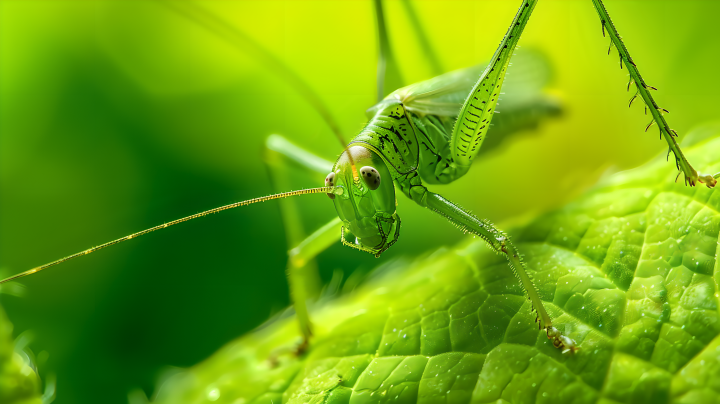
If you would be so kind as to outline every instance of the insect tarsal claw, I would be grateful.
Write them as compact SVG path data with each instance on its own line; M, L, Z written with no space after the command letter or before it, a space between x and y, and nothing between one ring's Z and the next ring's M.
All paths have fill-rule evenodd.
M570 352L574 353L578 348L576 342L572 339L562 334L557 328L551 326L546 328L546 332L548 339L552 340L553 345L555 348L562 349L562 353Z

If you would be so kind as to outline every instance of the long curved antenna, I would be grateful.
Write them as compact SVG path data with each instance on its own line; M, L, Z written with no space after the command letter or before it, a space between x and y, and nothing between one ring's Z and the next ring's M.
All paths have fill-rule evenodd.
M377 102L382 101L385 96L396 89L402 87L402 81L398 66L390 45L389 36L385 20L382 0L375 0L373 4L376 16L376 25L378 37L378 54L377 77Z
M259 60L284 79L302 96L311 104L324 120L335 136L343 150L347 152L348 146L343 138L338 124L323 101L313 89L298 75L290 69L284 63L231 24L199 5L189 0L180 2L166 1L157 1L162 5L195 23L223 39L238 49L249 53ZM348 154L353 170L354 178L359 179L352 156ZM391 64L396 72L393 77L398 76L395 85L400 82L399 73L394 59ZM381 40L387 42L387 38L381 33ZM384 21L382 24L384 33Z
M299 195L322 193L334 193L336 187L320 187L314 188L292 191L255 198L222 206L185 217L144 230L129 235L88 249L43 265L31 269L7 278L0 281L0 285L38 272L50 267L78 257L86 255L99 250L149 233L158 230L177 224L218 212L255 203Z
M182 16L196 23L201 27L223 39L236 48L251 55L283 79L311 104L323 119L339 141L343 148L346 143L343 137L338 124L325 104L319 96L298 74L293 71L284 63L238 29L200 5L190 1L173 2L169 1L157 1L162 5Z
M413 5L410 0L402 0L401 3L404 7L412 28L415 32L415 35L422 51L425 59L431 67L431 72L433 76L438 76L442 74L443 70L438 57L431 45L427 35L424 30Z

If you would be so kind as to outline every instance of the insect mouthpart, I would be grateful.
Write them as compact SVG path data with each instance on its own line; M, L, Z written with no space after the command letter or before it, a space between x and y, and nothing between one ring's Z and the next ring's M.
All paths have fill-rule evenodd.
M348 241L345 235L346 226L341 227L341 242L346 246L371 253L377 258L385 251L397 241L399 237L400 219L397 213L390 215L379 213L372 218L360 224L356 223L346 222L349 230L355 234L355 232L361 232L365 234L363 237L356 237L354 242ZM375 231L370 232L371 226ZM374 220L374 224L369 223ZM357 228L362 226L362 229Z

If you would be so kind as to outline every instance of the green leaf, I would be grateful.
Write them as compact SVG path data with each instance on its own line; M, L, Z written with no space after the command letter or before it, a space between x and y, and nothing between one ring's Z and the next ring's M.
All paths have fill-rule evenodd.
M39 404L43 402L39 393L40 389L40 381L33 366L27 356L15 350L15 346L12 337L12 325L7 318L0 305L0 403L7 404Z
M577 354L561 354L537 328L527 299L504 259L473 239L453 250L442 249L418 259L383 264L369 281L352 293L325 302L312 312L316 334L307 353L298 357L292 352L298 341L298 328L292 317L277 319L224 347L209 359L164 381L157 397L157 403L204 402L246 404L313 403L349 404L392 403L584 403L591 402L616 403L711 402L720 395L720 318L718 310L718 285L720 274L716 261L720 223L720 191L674 184L674 167L662 156L642 167L615 175L575 202L542 217L517 232L515 238L556 326L580 344ZM703 172L720 172L720 131L717 126L688 135L696 143L686 150L690 160Z

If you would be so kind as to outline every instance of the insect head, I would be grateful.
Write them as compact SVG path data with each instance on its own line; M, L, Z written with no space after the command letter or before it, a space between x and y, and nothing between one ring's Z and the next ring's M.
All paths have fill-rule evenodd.
M342 229L341 241L348 246L371 253L377 257L397 241L399 235L400 219L396 212L396 204L395 191L392 178L386 164L378 154L363 146L355 145L347 148L338 159L325 181L326 186L334 186L343 190L329 195L333 200L338 215L344 225ZM347 230L355 237L355 241L348 241L345 234Z

